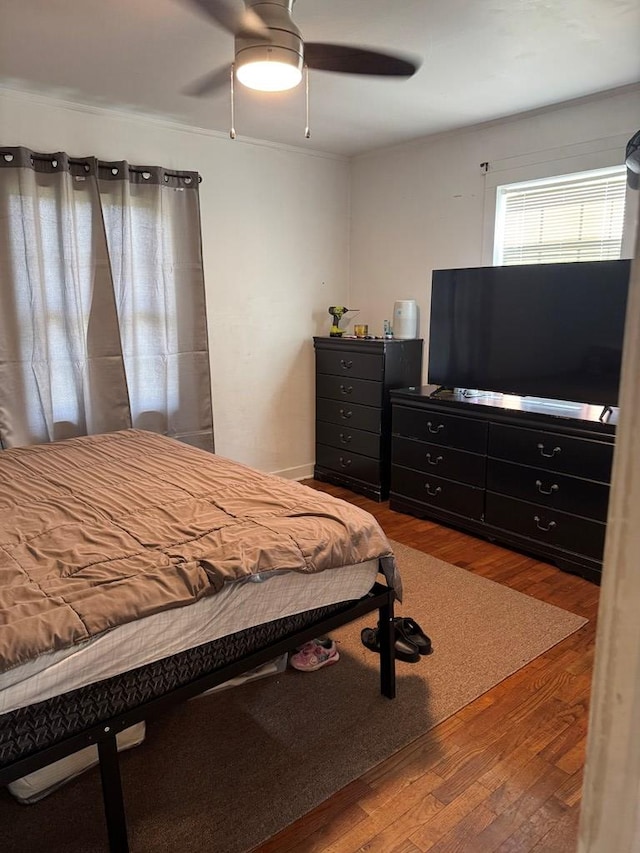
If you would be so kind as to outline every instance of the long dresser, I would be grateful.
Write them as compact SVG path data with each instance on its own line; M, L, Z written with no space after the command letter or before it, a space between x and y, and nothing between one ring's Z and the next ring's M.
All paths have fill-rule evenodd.
M448 392L432 397L433 387L392 391L392 455L390 509L451 524L539 556L563 568L599 582L601 574L617 411L605 422L600 421L601 408L490 394L466 397L460 392Z
M314 337L316 360L316 462L313 475L317 479L341 485L379 501L387 499L389 491L391 427L391 407L389 394L391 389L420 385L423 340L386 340L348 339L336 337Z

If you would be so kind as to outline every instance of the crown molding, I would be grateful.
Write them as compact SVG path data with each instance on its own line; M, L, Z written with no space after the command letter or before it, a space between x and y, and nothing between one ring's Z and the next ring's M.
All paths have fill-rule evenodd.
M351 156L351 160L362 160L382 154L414 149L449 138L457 137L463 134L475 134L494 127L508 125L519 121L544 115L589 103L616 97L623 97L630 94L640 93L640 81L629 84L529 110L516 113L469 125L462 125L438 132L417 137L395 144L365 151ZM635 127L634 122L630 118L630 124Z
M288 153L347 163L352 158L348 156L253 138L238 136L235 140L231 140L228 133L194 125L159 114L148 113L110 106L75 101L44 93L0 84L0 96L12 100L40 106L47 106L95 116L108 116L135 124L147 126L152 125L166 130L192 134L225 141L230 144L263 148L273 150L284 151Z

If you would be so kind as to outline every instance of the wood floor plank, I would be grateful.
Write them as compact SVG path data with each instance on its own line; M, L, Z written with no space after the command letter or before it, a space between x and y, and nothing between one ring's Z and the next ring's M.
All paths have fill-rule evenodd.
M495 853L529 853L556 825L562 819L568 808L554 797L550 797L541 806L504 841L496 848ZM566 853L573 849L567 848Z
M497 798L501 791L492 796L487 803L488 807L498 812L496 819L474 838L472 846L468 848L468 853L492 853L540 808L542 804L566 782L566 774L558 768L550 767L538 775L529 787L525 782L521 786L504 784L508 793L499 802Z
M363 781L375 786L381 778L386 780L394 774L395 769L399 775L405 777L410 774L412 770L418 775L424 773L427 768L425 757L432 759L443 742L452 743L451 736L455 730L463 727L463 721L453 715L433 729L425 733L403 749L397 752L382 764L372 768L362 776Z
M375 768L254 851L260 853L469 853L565 853L576 848L590 685L595 645L599 587L581 578L561 571L550 564L434 522L391 511L387 502L378 503L334 485L308 480L310 486L342 498L374 514L390 538L474 573L587 618L588 624Z
M546 719L542 718L538 719L535 725L531 725L525 737L512 755L517 755L520 749L529 754L540 753L548 747L558 736L575 724L577 720L587 716L584 704L568 706L555 698L553 702L554 713Z
M478 853L475 842L482 832L494 822L496 815L483 803L481 803L468 813L438 841L429 848L429 853Z
M579 808L573 807L564 814L549 830L538 842L531 850L531 853L555 853L575 850L578 831L579 815Z
M443 802L448 803L457 797L475 779L485 779L487 775L510 756L527 737L528 733L526 724L515 728L511 728L502 735L490 741L485 738L479 743L472 744L466 753L464 761L458 760L458 765L453 773L447 774L447 768L442 768L438 763L434 769L439 775L443 775L445 779L441 785L434 789L434 795ZM536 725L534 717L531 725ZM496 734L494 729L492 735Z
M586 751L586 744L587 740L586 734L581 738L560 758L555 762L555 766L572 775L580 770L584 766Z
M427 759L423 767L414 760L411 764L409 772L394 773L387 778L383 778L378 784L370 787L368 793L360 800L359 804L363 811L374 818L380 810L386 814L388 809L393 809L395 804L399 799L402 803L411 791L420 791L424 794L430 793L443 782L442 777L430 772L429 767L429 750L422 755L421 760Z
M533 693L520 692L509 699L513 700L500 717L490 715L489 710L485 714L487 725L471 725L464 733L467 741L457 750L433 766L434 772L444 777L445 782L433 792L440 799L447 802L456 797L472 779L481 776L529 739L532 732L557 717L563 706L554 696L554 690L563 681L551 676L545 683L537 678L538 689ZM456 732L455 740L460 741L461 734ZM475 723L485 722L482 718L476 718ZM507 725L512 721L517 721L518 725ZM497 705L498 711L503 706Z
M390 823L406 812L414 802L418 802L431 794L436 787L442 783L442 778L428 771L418 777L408 785L392 790L388 785L372 788L368 796L360 800L360 807L377 821L382 814L383 818L381 825Z
M407 839L406 839L396 845L387 852L389 853L421 853L421 851L411 842Z
M294 850L298 853L302 846L320 830L333 832L337 837L349 828L368 817L358 804L359 799L368 793L368 786L360 780L355 780L302 818L259 846L260 853L287 853ZM322 845L315 850L325 850ZM310 846L304 850L315 849Z
M498 764L480 778L481 783L492 791L488 806L497 814L505 810L525 790L550 771L553 766L536 754L532 754L527 748L522 747L513 753L507 756ZM566 774L561 781L566 780Z
M588 723L588 717L585 709L584 713L576 719L575 723L559 733L541 752L542 757L560 767L566 756L573 751L577 744L583 744L579 749L578 757L574 757L569 773L576 772L584 763L578 759L580 754L584 759L584 745Z
M409 836L410 840L423 851L430 851L434 845L471 813L479 804L486 804L491 792L477 781L466 788L463 793L438 811L415 832Z
M445 807L429 793L425 794L419 785L414 785L408 790L402 792L401 800L394 803L395 808L379 810L366 821L348 831L326 849L326 853L354 853L364 848L369 853L385 853L401 839L408 839L415 830L427 823Z
M572 807L578 805L581 799L583 776L583 767L567 778L567 779L558 791L553 795L566 805Z

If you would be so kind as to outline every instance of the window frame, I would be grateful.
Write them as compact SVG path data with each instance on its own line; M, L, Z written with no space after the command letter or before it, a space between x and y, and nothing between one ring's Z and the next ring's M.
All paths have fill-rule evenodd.
M503 239L506 214L506 205L505 201L509 191L514 191L541 188L578 182L582 179L586 181L600 178L617 177L624 184L626 177L626 170L624 164L596 169L586 170L530 180L499 184L496 188L496 204L493 247L493 266L505 265ZM620 237L620 251L616 259L623 257L624 239L624 218L627 205L625 197L623 201L623 219ZM572 262L554 258L534 260L530 263Z
M623 162L626 143L634 131L630 131L573 144L535 150L498 159L479 155L479 160L488 161L488 169L484 174L484 196L481 253L481 265L493 266L494 233L498 186L620 166ZM640 207L637 194L627 187L621 258L630 259L634 254L636 227L640 220Z

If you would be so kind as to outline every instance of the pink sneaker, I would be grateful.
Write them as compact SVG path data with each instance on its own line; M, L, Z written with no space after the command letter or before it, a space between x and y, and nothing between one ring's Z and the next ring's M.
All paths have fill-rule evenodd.
M329 639L323 640L314 639L306 643L301 647L290 658L291 666L300 671L314 671L325 666L337 663L339 659L339 654L335 642Z

